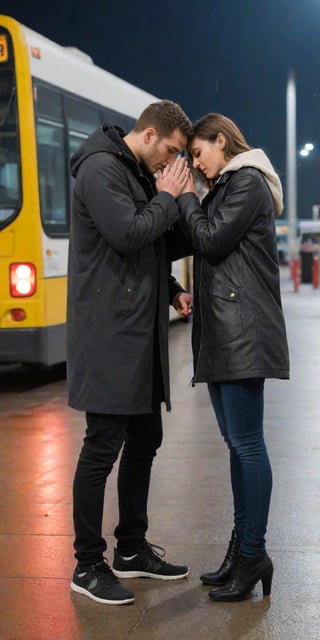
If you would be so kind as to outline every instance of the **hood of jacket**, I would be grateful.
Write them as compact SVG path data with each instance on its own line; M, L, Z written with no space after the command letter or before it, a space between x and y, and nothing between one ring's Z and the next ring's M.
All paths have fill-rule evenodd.
M70 162L70 168L72 176L76 176L80 165L86 158L96 153L103 152L112 153L118 155L126 155L129 160L136 160L123 140L124 132L121 128L116 125L110 125L104 124L94 131L82 144L79 148L72 156Z
M220 172L220 176L230 171L236 171L243 167L254 167L263 173L271 192L275 208L276 216L280 216L283 210L283 194L281 182L270 161L265 153L262 149L256 148L236 155L232 158Z

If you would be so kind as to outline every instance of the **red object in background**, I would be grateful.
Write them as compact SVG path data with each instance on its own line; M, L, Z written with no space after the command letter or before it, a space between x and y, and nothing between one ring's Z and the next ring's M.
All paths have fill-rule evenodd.
M313 288L318 288L319 286L319 257L318 255L314 255L313 257L312 272L312 280Z
M292 277L294 285L294 291L296 294L299 290L301 269L300 258L294 258L292 261L292 270L291 268L292 273Z

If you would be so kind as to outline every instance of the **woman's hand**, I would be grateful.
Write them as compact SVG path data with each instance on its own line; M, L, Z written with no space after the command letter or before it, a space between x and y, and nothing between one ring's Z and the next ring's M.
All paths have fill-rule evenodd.
M183 188L180 195L184 194L185 193L189 193L191 192L198 196L198 193L193 175L190 170L189 175Z
M176 199L181 193L190 175L190 170L186 158L177 158L173 164L167 164L163 171L158 171L156 178L156 186L157 192L165 191L171 194Z

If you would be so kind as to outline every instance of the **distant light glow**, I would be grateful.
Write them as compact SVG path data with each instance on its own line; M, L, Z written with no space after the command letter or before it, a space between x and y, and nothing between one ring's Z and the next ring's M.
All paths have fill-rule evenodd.
M305 147L304 149L300 150L300 155L305 157L309 155L309 149L308 151Z
M314 145L312 143L308 143L304 145L304 148L308 151L312 151L314 149Z

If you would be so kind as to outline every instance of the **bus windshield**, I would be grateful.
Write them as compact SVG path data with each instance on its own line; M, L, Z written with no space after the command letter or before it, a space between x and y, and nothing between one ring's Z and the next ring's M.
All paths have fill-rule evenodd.
M19 159L18 126L15 80L14 70L2 68L0 64L0 229L7 225L17 212L21 202L20 172Z

